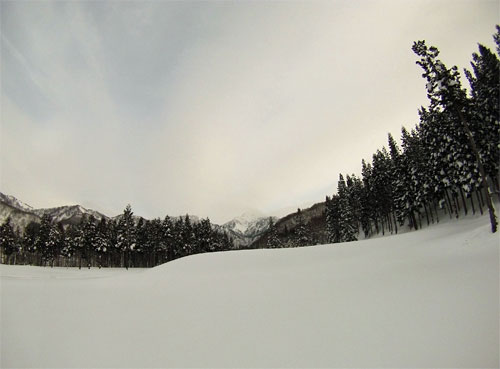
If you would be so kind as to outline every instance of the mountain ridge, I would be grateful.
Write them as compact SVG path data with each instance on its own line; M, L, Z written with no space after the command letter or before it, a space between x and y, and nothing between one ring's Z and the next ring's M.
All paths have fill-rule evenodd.
M119 214L111 217L94 210L86 208L80 205L67 205L49 208L42 208L36 209L13 196L0 192L0 223L10 217L15 228L22 229L31 222L40 222L43 215L48 215L52 218L54 222L60 222L64 224L78 224L86 216L92 216L96 219L118 220L123 214ZM248 211L221 225L212 223L212 226L217 229L226 231L232 238L237 248L245 248L254 242L266 232L269 227L269 217L258 211ZM188 216L192 222L198 223L202 218L196 215L186 214L187 215L169 216L174 220ZM134 215L134 219L138 222L140 218L147 219L138 215ZM277 217L271 217L275 222Z

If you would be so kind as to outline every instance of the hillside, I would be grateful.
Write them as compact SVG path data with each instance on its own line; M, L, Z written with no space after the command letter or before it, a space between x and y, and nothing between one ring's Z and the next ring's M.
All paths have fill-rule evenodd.
M325 202L319 202L306 209L302 209L301 212L303 220L307 227L314 244L323 244L327 242L326 231ZM293 236L293 232L298 223L298 212L294 212L276 221L276 226L278 235L282 243L285 244L287 240ZM258 238L256 238L250 246L250 248L263 248L267 247L268 232L263 231Z
M0 344L1 367L383 367L499 367L499 235L490 233L487 217L469 217L458 221L447 221L420 231L343 244L286 249L233 251L191 256L148 270L84 270L0 265L2 325Z
M12 223L17 230L22 230L32 221L36 222L40 222L40 217L35 214L31 211L27 211L10 205L9 203L5 202L0 197L0 223L3 223L4 219L10 218Z

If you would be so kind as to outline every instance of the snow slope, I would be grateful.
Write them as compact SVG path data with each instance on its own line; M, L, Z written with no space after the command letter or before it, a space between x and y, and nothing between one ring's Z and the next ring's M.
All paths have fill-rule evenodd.
M485 216L441 224L422 231L352 243L291 249L238 251L191 256L150 270L93 270L57 269L0 265L1 285L1 367L306 367L499 367L499 235L489 233L488 220Z

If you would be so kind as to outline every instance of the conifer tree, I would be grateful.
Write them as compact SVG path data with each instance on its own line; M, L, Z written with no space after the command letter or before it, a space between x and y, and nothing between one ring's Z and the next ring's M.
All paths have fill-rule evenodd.
M110 245L109 229L107 223L106 218L103 217L99 222L96 229L96 234L94 246L95 253L97 254L98 260L98 264L99 268L102 266L104 257L109 253Z
M92 258L94 254L94 249L97 242L96 220L95 220L95 216L91 215L83 220L81 228L80 243L80 257L86 259L87 267L90 269L92 262Z
M300 208L297 211L297 224L295 229L295 233L296 235L295 240L296 246L305 246L310 245L312 241L310 233L306 224L305 221L303 214Z
M489 211L492 232L496 232L497 228L497 221L486 176L487 176L481 157L470 127L470 123L472 118L470 102L467 98L466 92L461 86L459 73L456 66L449 69L438 59L439 52L437 48L433 47L427 47L424 41L419 41L414 43L412 50L421 58L416 63L422 67L424 71L423 76L427 81L427 95L430 101L430 109L436 111L444 112L453 122L459 122L454 129L462 133L467 137L471 152L475 158L476 164L479 169L483 191L485 193L486 201Z
M499 115L500 107L500 62L497 56L486 47L479 44L479 53L472 54L473 60L471 63L472 71L464 70L471 87L471 95L472 117L470 125L487 175L492 179L497 191L499 190L498 176L500 168L499 158L500 156L500 119Z
M196 244L197 244L195 252L211 252L216 251L212 228L209 218L201 220L197 226L196 239Z
M182 232L181 236L182 240L182 255L184 256L191 255L195 248L195 237L192 223L188 214L187 213L184 219Z
M277 248L281 247L281 242L278 235L276 226L274 222L272 217L269 217L269 224L267 234L268 234L267 239L267 247L270 248Z
M78 248L78 241L79 229L75 226L69 226L69 228L65 231L64 236L64 242L60 252L60 255L67 258L71 258L75 253Z
M24 250L30 253L34 253L36 250L36 240L37 240L40 227L40 224L36 222L32 221L27 224L27 225L24 231L24 233L22 239L22 243Z
M167 215L164 219L162 223L162 241L161 248L163 249L164 257L167 261L174 260L174 239L175 241L174 232L174 226L171 218Z
M117 229L117 247L121 252L122 256L122 260L121 264L127 268L131 266L131 252L135 249L136 243L136 230L133 218L133 213L130 205L127 205L124 211L122 216L119 221Z
M340 242L345 242L356 241L357 239L356 235L357 231L355 227L356 219L355 221L353 209L349 201L349 196L347 186L344 179L342 174L340 174L338 184L339 210L339 230Z
M0 227L0 247L2 250L3 254L7 256L7 264L10 264L12 255L18 251L18 244L16 235L13 228L11 224L11 219L9 216Z
M385 227L391 230L392 219L391 214L394 210L393 182L394 178L391 174L392 164L391 159L385 147L381 150L377 150L373 156L371 177L372 195L374 198L375 212L377 217L377 221L380 225L383 235L385 232Z
M333 195L332 198L326 197L326 230L327 242L332 243L336 243L341 242L340 233L340 221L339 202L339 198L337 195Z
M149 254L150 262L151 266L155 266L164 262L165 256L165 249L163 228L162 221L158 218L156 218L149 222L148 223L148 234L147 245L146 249Z
M39 253L42 257L42 261L45 263L50 256L51 251L49 247L50 237L52 226L52 220L50 216L46 214L44 214L41 219L41 223L35 244L34 250Z
M361 222L363 230L365 237L372 235L373 231L372 225L375 226L376 233L378 233L378 225L376 211L376 200L374 194L374 189L372 172L372 168L371 164L362 159L362 175L363 189L361 199Z

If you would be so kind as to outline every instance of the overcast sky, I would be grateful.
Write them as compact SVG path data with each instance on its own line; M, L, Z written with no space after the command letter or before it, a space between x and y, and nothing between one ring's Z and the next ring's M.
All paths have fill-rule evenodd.
M320 201L335 191L339 173L360 173L361 158L370 159L376 149L386 145L388 132L399 138L402 124L411 128L417 122L419 105L426 105L425 84L411 47L414 40L425 39L440 49L444 64L467 68L478 41L492 48L495 23L499 23L499 1L480 1L354 1L243 2L83 1L1 2L1 167L0 190L38 208L77 203L114 216L130 203L135 213L149 218L191 213L222 223L248 210L258 210L268 214L287 208Z

